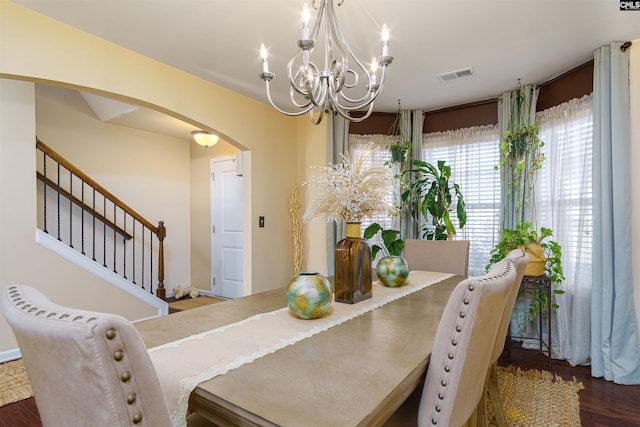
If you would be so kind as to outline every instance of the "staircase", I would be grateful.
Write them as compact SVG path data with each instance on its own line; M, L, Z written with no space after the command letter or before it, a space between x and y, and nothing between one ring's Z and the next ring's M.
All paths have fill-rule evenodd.
M117 276L115 280L121 288L131 287L134 294L144 291L148 294L144 300L153 295L162 300L167 299L164 284L164 239L167 231L162 220L156 226L146 219L40 140L36 140L37 166L38 227L42 235L39 239L47 246L74 262L88 266L102 277Z

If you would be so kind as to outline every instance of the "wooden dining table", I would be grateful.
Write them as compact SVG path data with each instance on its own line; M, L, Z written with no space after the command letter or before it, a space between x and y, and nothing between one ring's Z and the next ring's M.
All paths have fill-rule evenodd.
M438 325L446 303L453 289L465 277L451 276L420 290L390 302L300 341L198 384L189 396L189 409L222 426L291 426L295 427L376 426L383 424L424 379ZM216 328L242 321L252 316L285 307L287 303L285 289L281 288L137 323L136 326L148 348L159 346ZM183 363L189 363L190 354L185 354Z

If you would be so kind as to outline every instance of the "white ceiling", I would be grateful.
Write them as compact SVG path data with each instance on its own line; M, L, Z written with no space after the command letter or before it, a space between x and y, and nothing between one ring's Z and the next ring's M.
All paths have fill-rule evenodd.
M541 83L592 59L594 49L612 41L626 41L640 38L640 11L620 11L618 0L345 0L337 10L338 20L351 47L364 63L381 53L380 29L385 22L391 31L390 48L394 61L388 70L387 82L375 105L375 111L395 112L400 99L403 108L431 110L495 97L514 87L518 79L525 83ZM263 82L257 77L261 69L258 49L262 42L268 47L270 70L277 74L271 86L279 93L274 97L283 106L288 98L286 83L286 63L297 50L296 42L300 37L302 0L12 0L20 5L260 101L267 103ZM473 66L475 74L469 78L442 83L436 75Z

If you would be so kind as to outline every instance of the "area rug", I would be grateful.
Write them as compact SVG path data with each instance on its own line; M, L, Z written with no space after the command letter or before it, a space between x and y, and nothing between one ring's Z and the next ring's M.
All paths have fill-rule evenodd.
M225 299L201 295L195 298L188 297L174 302L169 303L169 308L175 310L181 311L200 307L221 302L226 301Z
M27 375L25 367L21 359L0 364L0 407L15 402L32 397L33 393Z
M575 427L581 425L578 391L585 389L582 384L574 379L570 381L564 380L548 371L531 370L525 371L513 366L498 367L498 377L499 391L503 404L505 415L513 427L546 426ZM491 427L496 425L489 405L488 415Z

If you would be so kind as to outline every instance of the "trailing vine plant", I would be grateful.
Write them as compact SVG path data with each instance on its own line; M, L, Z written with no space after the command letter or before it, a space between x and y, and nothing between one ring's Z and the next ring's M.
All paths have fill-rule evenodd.
M512 101L510 127L503 133L499 148L501 153L499 162L504 174L507 193L512 200L513 204L515 222L525 221L529 213L528 208L535 205L535 193L534 188L538 171L546 159L543 151L544 143L539 137L539 120L531 123L526 94L520 82L518 82Z
M495 263L499 262L512 250L520 248L528 252L530 259L542 258L540 260L545 262L544 274L549 277L553 285L552 293L555 295L564 294L564 290L557 288L564 282L565 278L562 266L562 253L561 246L556 242L548 239L553 236L550 228L541 227L539 232L535 230L531 222L517 222L515 229L504 229L501 240L491 251L491 259L486 267L486 271ZM550 312L559 308L558 304L553 303L549 300L547 292L540 285L529 294L530 302L525 312L520 317L518 313L518 325L523 331L527 331L528 327L535 327L540 312ZM535 249L534 245L539 245L541 252Z
M520 247L529 252L530 259L534 252L529 245L540 245L545 263L545 273L553 282L553 294L561 294L565 292L558 288L565 281L561 261L561 246L555 241L543 241L553 235L551 229L542 227L538 231L535 225L535 189L537 174L546 159L542 150L545 144L539 137L539 119L532 122L530 108L526 91L519 80L511 97L511 115L508 129L503 132L500 144L500 165L495 167L501 169L503 176L503 188L507 199L503 201L503 229L502 238L491 253L491 259L487 269L494 263L500 261L510 250ZM548 300L548 295L541 286L531 292L529 305L522 317L518 315L518 323L521 330L526 331L528 326L534 327L541 311L549 314L560 307Z

